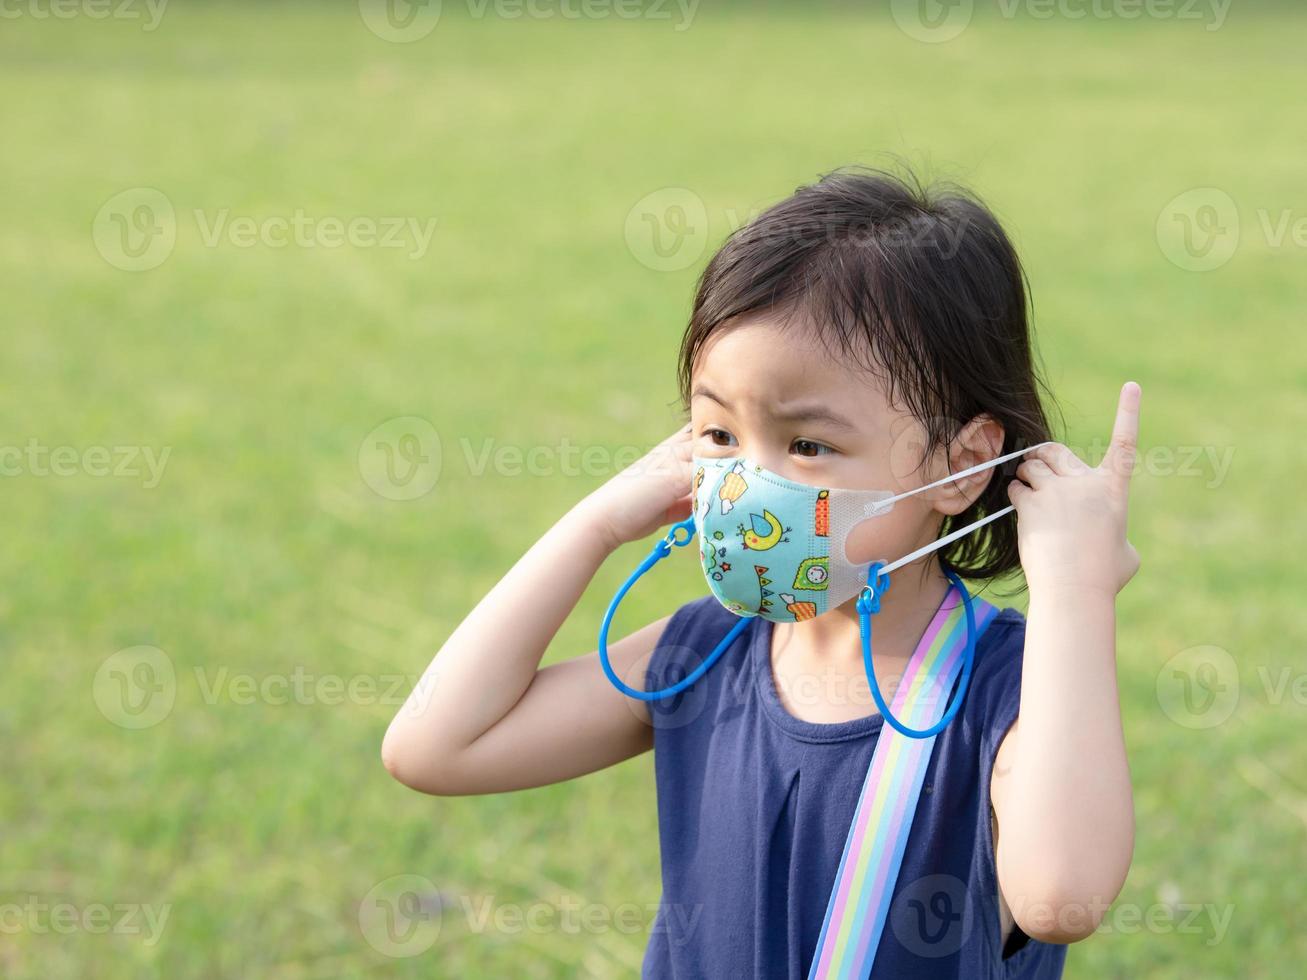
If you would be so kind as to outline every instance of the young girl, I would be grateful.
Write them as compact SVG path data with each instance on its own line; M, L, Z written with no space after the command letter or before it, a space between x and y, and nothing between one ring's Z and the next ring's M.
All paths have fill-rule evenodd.
M679 376L691 423L572 509L526 553L452 634L387 732L382 752L387 770L410 787L437 795L494 793L564 781L654 749L664 893L643 968L647 977L1059 977L1068 943L1090 936L1123 884L1132 853L1133 809L1115 679L1115 596L1140 565L1126 537L1127 496L1137 437L1139 386L1123 386L1109 454L1097 468L1050 440L1031 351L1023 273L1009 240L988 210L959 190L931 191L878 172L840 171L796 192L731 237L704 270L682 346ZM642 571L695 532L711 594L593 653L540 669L542 655L606 556L674 521L687 521L655 549ZM1030 593L1029 614L996 609L963 589L960 578L986 581L1021 567Z

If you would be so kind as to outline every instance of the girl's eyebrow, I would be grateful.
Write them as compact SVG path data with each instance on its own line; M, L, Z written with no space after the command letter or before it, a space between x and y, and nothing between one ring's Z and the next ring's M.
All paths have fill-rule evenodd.
M850 420L832 411L820 402L799 402L773 407L769 413L774 419L791 422L824 422L834 427L851 431L856 428Z
M725 408L729 408L729 405L718 395L701 384L696 384L691 392L691 399L698 397L705 397L715 402Z

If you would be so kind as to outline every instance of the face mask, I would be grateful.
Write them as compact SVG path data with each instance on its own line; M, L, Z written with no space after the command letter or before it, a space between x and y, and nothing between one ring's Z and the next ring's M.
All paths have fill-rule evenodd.
M897 501L993 467L1038 448L1033 446L973 466L897 496L890 491L826 488L795 482L739 457L694 459L694 526L699 535L700 561L710 590L726 609L742 617L758 616L774 622L806 622L860 594L866 586L868 570L877 562L853 563L845 551L851 531L866 520L888 513ZM944 546L1014 510L1011 504L963 528L958 529L893 562L881 561L883 576Z

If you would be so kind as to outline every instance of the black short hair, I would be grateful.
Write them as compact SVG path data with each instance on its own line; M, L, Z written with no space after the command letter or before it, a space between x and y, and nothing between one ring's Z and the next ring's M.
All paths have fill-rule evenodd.
M994 215L974 194L953 184L923 185L916 177L863 168L843 168L801 188L731 235L709 262L698 283L691 318L682 341L679 364L680 396L688 406L691 371L708 338L741 318L764 313L809 323L838 356L852 357L884 382L891 402L905 407L927 430L926 456L950 442L965 423L984 413L1004 426L1004 454L1052 438L1040 392L1056 405L1036 366L1025 275L1014 247ZM992 579L1019 568L1015 515L1009 514L947 546L939 555L944 566L967 578ZM941 535L1008 505L1007 486L1021 458L997 468L985 490L967 510L942 522Z

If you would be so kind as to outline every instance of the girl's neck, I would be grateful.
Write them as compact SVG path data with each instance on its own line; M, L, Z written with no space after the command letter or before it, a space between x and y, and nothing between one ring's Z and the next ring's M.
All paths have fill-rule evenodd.
M933 558L926 559L924 567L916 563L893 572L891 587L882 595L880 609L873 617L876 660L908 660L946 596L951 585L938 561ZM809 651L810 655L835 661L854 659L860 663L859 624L855 598L826 614L803 624L777 624L775 642L781 646Z

